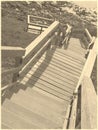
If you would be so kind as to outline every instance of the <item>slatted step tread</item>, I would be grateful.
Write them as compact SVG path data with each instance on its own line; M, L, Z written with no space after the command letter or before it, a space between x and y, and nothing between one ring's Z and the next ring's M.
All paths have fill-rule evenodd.
M68 85L72 84L73 86L76 82L76 80L71 80L68 76L68 79L66 75L63 75L59 73L59 72L52 69L44 69L46 68L39 66L37 63L36 66L33 67L30 72L33 76L35 72L35 70L39 72L39 73L43 72L44 71L44 74L47 74L51 76L56 78L58 82L58 80L60 80L65 82L69 84ZM42 73L42 74L43 74L43 73Z
M32 84L32 80L34 81L34 79L35 77L32 78L32 80L29 81L29 83L26 83L29 86L33 88L36 87L43 90L43 91L46 91L46 92L51 94L61 99L63 99L64 100L67 101L67 102L71 100L72 97L72 94L67 92L66 90L64 95L64 92L60 90L59 88L55 87L52 85L53 86L49 85L47 86L47 85L43 85L43 82L41 81L41 83L40 83L38 81L37 82L35 81L35 84ZM25 81L24 82L25 83ZM36 80L36 79L35 79ZM53 88L52 88L53 87Z
M57 83L55 79L55 78L51 80L52 79L48 78L48 81L46 77L42 77L44 78L34 76L30 77L31 75L32 74L27 74L24 78L23 82L24 80L25 84L27 80L29 84L35 85L36 83L36 86L38 81L38 84L43 84L41 85L47 86L54 89L56 88L57 90L61 90L62 94L63 92L66 93L72 94L75 88L75 84L69 84L65 81L66 82L57 79Z
M55 84L51 84L50 82L47 82L43 80L38 79L38 80L35 84L34 82L34 86L42 86L47 87L56 91L60 93L68 96L72 95L75 88L73 86L70 88L69 88L65 85L58 84L58 82L55 86ZM28 83L31 84L32 84L32 80L35 81L36 81L37 78L35 77L34 76L31 80L27 79L29 80ZM25 81L24 80L24 82L25 82ZM33 88L33 87L32 86L32 88Z
M62 114L62 110L63 111L66 109L67 105L66 103L65 105L65 102L61 104L61 103L55 100L52 100L54 99L47 96L40 92L36 91L35 91L34 87L33 89L29 87L26 89L26 93L29 93L27 94L33 97L31 98L33 98L37 101L39 102L40 99L40 103L45 104L53 109L58 112ZM48 102L47 103L47 101L48 101Z
M11 101L15 102L17 104L29 109L31 111L35 113L36 115L36 113L43 117L45 117L47 119L52 120L52 121L57 123L58 125L62 125L64 120L64 118L63 118L61 114L61 116L54 112L48 108L40 104L35 101L35 103L32 99L32 97L31 97L24 92L23 91L19 91L18 94L14 95L11 99Z
M76 65L66 61L65 59L56 58L52 57L53 58L47 57L46 59L44 55L42 58L44 59L40 59L46 61L44 62L49 62L49 64L55 63L56 64L57 64L62 67L62 69L66 67L68 69L69 69L73 70L77 72L77 71L80 72L81 71L83 66L79 67L81 66Z
M53 59L53 58L58 61L60 60L60 62L61 62L73 65L73 66L77 66L79 68L83 67L83 66L82 62L77 61L71 58L71 59L68 57L66 57L61 54L61 55L57 53L56 52L52 54L51 51L46 52L44 55L42 55L47 59L48 58ZM47 54L47 58L46 58L46 54Z
M23 119L27 120L31 123L35 124L37 127L38 128L44 128L42 129L47 128L55 128L60 127L56 125L58 124L53 123L50 119L50 121L47 119L43 117L38 115L37 112L35 115L35 113L30 111L30 110L27 109L29 108L25 108L19 105L14 103L11 101L7 99L6 100L3 105L3 108L6 109L7 107L7 110L18 115L18 116L23 118Z
M33 71L30 71L24 78L21 83L25 82L26 84L26 82L32 84L33 85L37 83L37 82L43 84L43 85L47 85L51 87L52 86L53 87L54 85L54 89L56 86L59 90L59 88L63 90L62 91L64 90L72 93L75 88L75 86L77 82L77 79L75 82L71 82L70 84L69 80L64 80L66 81L56 78L54 74L54 76L48 74L46 75L42 75L41 72L34 73Z
M75 76L74 75L78 77L79 77L80 73L81 72L77 72L72 68L67 67L69 68L67 68L65 64L65 67L58 64L54 62L48 63L47 61L43 61L43 65L44 63L43 67L45 65L49 66L46 68L50 67L54 68L53 67L61 70L60 73L62 71L66 73L66 72L70 74L69 75ZM41 62L41 61L42 60L38 61Z
M71 74L73 73L69 73L69 70L66 71L62 69L59 69L62 67L59 67L53 64L48 64L48 62L43 62L45 61L42 62L41 60L33 67L38 66L39 68L40 69L43 65L43 70L46 71L44 70L49 71L57 75L57 74L61 76L62 77L67 78L65 79L69 79L73 81L75 81L80 77L76 77L78 76ZM42 63L42 66L39 65ZM31 70L32 70L32 69L31 68Z
M4 123L2 123L1 126L2 129L11 129L9 126Z
M83 62L84 61L85 63L86 60L83 56L79 55L76 53L70 50L63 49L65 50L57 48L55 52L56 52L66 55L64 56L68 56Z
M36 124L33 124L23 118L19 117L20 116L16 114L7 110L7 108L2 108L2 122L4 122L4 124L8 124L7 125L12 127L10 128L17 129L32 129L32 128L36 129L38 127L34 125Z
M57 79L51 75L46 74L48 75L41 75L41 72L37 73L37 75L33 74L32 76L32 71L31 71L24 77L23 81L25 79L25 81L30 81L31 83L30 79L31 81L32 79L32 85L35 84L35 81L42 83L41 82L44 84L46 84L50 85L50 84L59 87L57 88L61 88L65 90L68 88L68 89L72 89L75 88L76 82L72 83L74 82L71 83L67 80L66 79L64 83L64 81L57 78ZM26 80L27 77L29 79ZM34 83L33 81L34 79Z

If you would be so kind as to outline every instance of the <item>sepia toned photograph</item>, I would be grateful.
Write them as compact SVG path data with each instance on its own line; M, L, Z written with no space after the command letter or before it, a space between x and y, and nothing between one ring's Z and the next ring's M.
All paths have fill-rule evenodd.
M97 129L97 57L98 53L97 46L97 0L91 1L72 1L68 0L64 1L2 1L1 2L1 129Z

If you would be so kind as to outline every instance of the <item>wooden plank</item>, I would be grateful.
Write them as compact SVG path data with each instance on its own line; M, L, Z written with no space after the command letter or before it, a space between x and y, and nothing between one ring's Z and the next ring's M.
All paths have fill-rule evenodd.
M1 88L2 93L5 89L9 89L9 88L18 84L18 82L15 82L11 83Z
M2 122L3 122L9 126L11 126L11 128L16 129L30 129L34 128L32 129L37 128L37 125L36 127L34 123L34 125L26 120L22 118L18 117L20 116L16 114L8 111L6 108L2 108Z
M32 29L33 31L33 29L36 30L41 31L41 27L38 26L28 25L28 29Z
M85 31L90 41L92 40L92 37L87 28L86 27Z
M48 21L53 22L55 20L51 19L50 19L42 17L30 15L27 16L30 17L31 17L36 19ZM30 18L29 17L29 19L30 19Z
M94 86L90 78L86 77L84 77L82 83L82 91L81 96L82 94L81 101L81 128L84 129L97 129L97 97L96 93L94 89Z
M21 48L22 47L18 47L6 46L1 46L1 55L4 60L4 57L22 57L25 53L25 49Z
M73 101L72 105L71 114L69 122L69 124L68 128L71 129L75 129L76 121L77 112L77 108L78 96L76 96Z
M37 24L30 22L29 24L28 22L28 27L30 25L35 27L39 27L38 28L40 27L47 28L49 27L47 25Z
M65 116L65 121L64 119L63 129L67 129L68 128L69 118L71 106L69 103Z
M7 108L7 110L12 112L13 113L17 114L18 115L24 119L27 120L32 124L32 123L36 125L37 126L39 127L36 127L41 129L48 128L55 128L58 126L56 124L51 121L50 121L45 118L41 116L36 113L35 115L35 113L30 111L30 109L29 111L27 107L25 110L25 108L19 105L14 103L11 101L7 99L6 100L3 105L4 108Z
M43 117L47 119L52 121L54 123L61 126L63 122L63 118L62 118L54 113L52 111L45 107L40 104L36 103L38 102L33 102L32 99L33 98L28 95L25 94L27 93L22 94L24 93L19 94L18 92L18 95L15 95L10 99L17 104L18 104L26 108L28 108L28 109L36 114L38 114Z

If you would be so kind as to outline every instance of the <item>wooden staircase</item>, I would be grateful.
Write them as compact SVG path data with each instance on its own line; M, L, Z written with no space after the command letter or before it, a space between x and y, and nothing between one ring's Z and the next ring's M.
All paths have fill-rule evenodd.
M19 83L16 87L10 89L8 96L5 100L2 105L2 128L5 129L9 128L10 129L56 129L63 128L64 121L66 120L65 117L68 106L71 102L73 99L73 95L75 88L76 87L80 76L84 65L85 63L85 58L83 58L84 53L86 49L82 49L81 53L79 53L79 49L80 49L78 44L75 46L77 46L75 50L69 49L59 48L55 48L55 46L54 46L46 51L39 60L29 71ZM69 48L71 48L72 44L71 40L69 46Z
M1 89L2 93L1 120L2 129L67 129L65 128L72 129L76 128L77 111L78 97L79 99L78 93L81 85L82 90L81 93L82 97L81 104L81 124L82 124L81 128L95 128L96 124L96 117L94 112L93 114L93 110L97 108L95 103L93 101L93 96L96 101L96 96L93 85L90 78L95 59L97 55L96 50L97 42L94 37L92 38L87 30L85 30L90 40L89 49L88 47L89 54L87 60L84 58L87 51L84 44L78 39L72 38L68 41L70 34L70 28L68 28L66 33L62 26L58 21L55 21L43 32L32 42L28 45L25 49L17 47L2 47L2 56L4 60L6 56L15 58L15 67L4 71L2 73L3 76L9 74L13 74L12 83L2 87ZM89 99L89 91L92 96L91 99L91 105ZM87 115L87 110L91 114ZM91 125L91 121L95 122ZM90 49L92 45L93 47L90 51ZM89 115L89 120L86 120L88 117ZM84 88L88 85L86 89ZM86 121L84 125L84 120Z

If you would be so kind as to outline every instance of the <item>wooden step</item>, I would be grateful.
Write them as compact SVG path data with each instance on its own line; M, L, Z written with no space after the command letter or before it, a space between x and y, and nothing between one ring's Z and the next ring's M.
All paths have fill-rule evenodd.
M48 97L49 98L54 102L56 103L54 104L57 104L65 108L66 106L66 102L63 100L49 93L44 91L45 90L42 90L36 87L34 87L33 86L33 90L47 97L44 98ZM30 87L32 88L32 86L28 86L30 85L32 84L30 84L27 86L26 86L25 81L25 80L21 82L20 85L20 89L21 87L21 86L25 86L27 87L25 88ZM27 84L28 84L28 83L27 82Z
M65 67L69 69L74 70L75 72L81 72L81 70L82 70L83 66L81 68L77 66L66 61L66 60L63 60L59 58L54 58L53 56L52 59L51 59L48 57L45 59L45 57L44 56L42 56L45 62L46 61L47 62L48 61L49 63L55 63L62 67L63 70L63 66L65 68ZM50 62L49 61L50 61Z
M31 128L35 129L38 127L34 124L33 124L21 117L18 117L20 116L16 114L7 110L7 108L3 108L3 106L1 112L2 110L2 123L7 124L9 126L11 126L11 128L16 129L33 129Z
M10 99L17 104L18 104L26 108L28 108L28 109L36 114L37 114L47 119L52 121L52 122L57 124L58 125L62 126L64 119L56 114L52 111L49 109L45 107L40 104L39 104L36 102L32 101L32 97L31 97L24 92L24 94L22 90L21 92L19 91L17 95L15 95Z
M72 95L74 91L74 90L73 86L72 89L68 89L65 85L61 85L57 86L53 84L51 84L51 83L44 80L38 78L38 80L37 79L37 77L34 77L32 78L27 82L33 84L37 86L37 85L40 86L38 85L43 86L45 86L58 92L62 94L63 95L70 97L70 95ZM37 81L36 83L35 84L36 79ZM33 82L34 80L34 84ZM27 77L26 76L26 78L27 78Z
M39 87L43 86L47 88L48 90L50 87L52 93L52 90L57 92L59 96L59 93L61 95L62 93L62 97L64 95L68 97L70 97L71 94L72 96L74 89L73 85L72 87L73 88L69 90L66 86L62 85L59 84L54 82L55 81L51 82L53 81L49 79L47 81L44 77L44 79L40 79L39 77L32 76L30 79L26 76L24 80L25 83L26 78L28 80L27 85L28 83L32 85L32 87L35 85Z
M44 102L47 106L49 106L55 110L57 112L62 114L62 110L63 111L66 109L67 105L68 104L61 104L56 100L50 97L49 97L43 93L42 93L39 91L40 92L36 91L33 87L33 89L29 87L26 89L26 93L27 93L31 96L35 98L35 100L39 102L39 100L40 98L40 101L43 105ZM48 102L47 103L47 101L48 101ZM50 106L50 104L51 104L51 105Z
M67 87L70 91L71 88L71 91L73 87L73 90L76 85L76 82L73 82L73 83L70 81L66 80L66 79L65 77L65 81L59 78L58 78L56 74L51 74L44 72L43 74L41 70L39 72L39 68L36 72L36 68L33 68L26 76L26 77L31 78L33 77L31 76L36 77L42 79L45 81L49 83L48 81L52 80L51 81L50 84L51 82L54 86L56 83L56 87L57 85L59 89L60 88L61 88L65 90L66 90ZM49 80L47 80L48 77ZM62 86L60 87L59 86Z
M55 52L53 55L51 52L51 50L47 55L47 57L53 58L57 60L59 59L60 60L65 63L70 64L76 66L81 69L83 66L81 63L82 62L78 62L67 57L61 55ZM46 52L43 56L46 58Z
M66 55L75 59L79 61L85 62L86 59L82 56L81 56L74 52L70 50L66 50L65 48L65 50L61 49L56 49L56 52Z
M53 78L53 76L58 80L60 80L66 82L66 84L71 85L75 85L76 81L74 81L70 79L65 76L58 75L60 74L55 72L58 72L53 70L54 69L51 69L47 70L49 69L44 69L44 67L42 67L37 64L36 63L36 67L35 65L30 71L30 74L31 72L33 76L35 71L34 70L34 69L39 72L43 72L43 70L45 75L45 73L51 75Z
M54 62L48 63L46 62L48 61L43 61L43 63L47 65L49 67L54 66L54 68L58 68L64 72L64 71L67 72L73 76L73 75L78 76L80 75L80 72L76 72L73 68L68 69L70 68L65 66L67 65L63 66L61 66L58 64ZM41 61L42 60L38 61L41 62Z
M85 60L80 59L82 58L78 59L80 58L76 58L72 55L71 57L71 55L67 53L68 54L63 54L66 52L62 53L58 51L56 51L55 54L56 54L64 58L64 57L72 61L72 62L76 62L78 64L84 65L85 61ZM66 51L66 50L65 49L65 51Z
M74 44L70 44L70 46L68 48L72 47L73 49L77 49L82 51L86 51L86 48L84 48L80 45L82 44L76 44L78 43Z
M48 67L47 64L43 63L44 62L39 62L36 64L37 65L33 67L39 66L37 67L41 68L41 66L44 70L48 71L60 76L62 78L67 79L73 82L75 82L76 81L77 83L78 78L74 76L76 75L73 76L67 72L60 69L52 65ZM42 67L40 64L42 63ZM31 70L32 70L32 69L31 68Z
M70 50L71 51L74 53L74 52L79 56L85 57L85 53L83 52L77 51L79 50L74 50L71 48L69 48L68 51Z
M78 53L81 55L81 54L85 54L86 50L82 49L82 47L77 47L69 46L68 49Z
M63 94L62 93L58 91L58 88L55 87L53 85L51 86L50 84L48 87L47 85L43 84L43 79L40 84L38 81L36 82L37 79L39 79L39 78L33 77L32 79L30 79L28 83L25 84L30 86L33 87L35 86L61 99L65 100L64 100L69 102L71 100L72 97L72 94L69 94L68 92L65 91L67 93ZM54 87L52 88L52 86ZM34 80L35 80L35 81ZM34 81L34 82L33 81Z
M45 118L42 117L37 114L35 114L35 113L30 111L30 110L27 109L29 108L25 108L19 105L14 103L11 101L7 99L6 100L3 105L3 108L5 108L9 111L16 114L20 117L21 117L26 120L28 120L32 125L32 123L36 125L38 129L39 127L40 129L44 128L42 129L47 128L56 128L60 126L58 126Z

